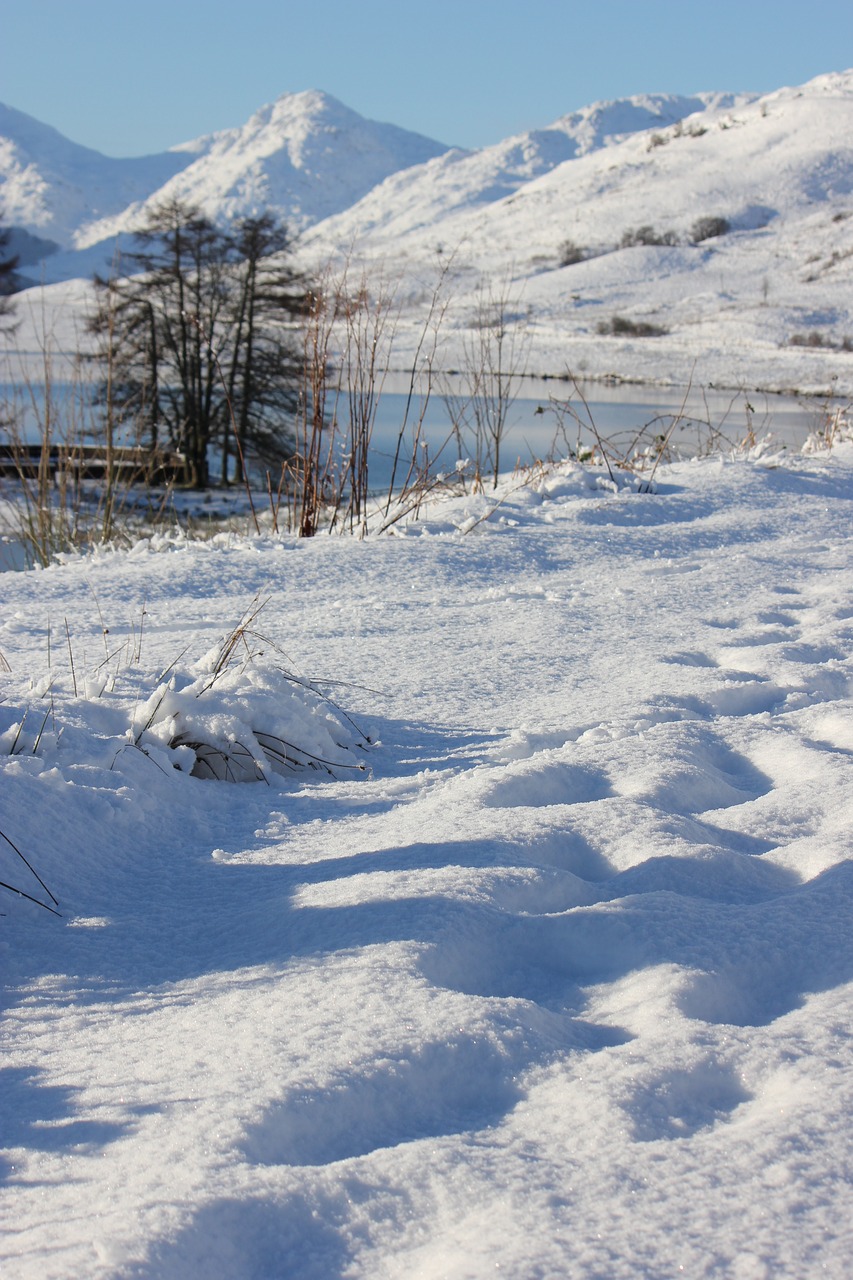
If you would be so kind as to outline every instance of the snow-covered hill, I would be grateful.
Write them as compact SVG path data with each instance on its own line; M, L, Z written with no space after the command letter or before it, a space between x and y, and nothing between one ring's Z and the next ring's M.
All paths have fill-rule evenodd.
M453 253L459 276L459 328L470 326L475 290L483 279L508 281L518 311L528 313L535 372L563 372L686 383L697 366L704 382L815 389L852 386L849 348L853 327L848 274L853 245L853 71L822 76L799 88L783 89L761 98L712 99L674 124L622 136L584 121L575 129L591 139L581 154L547 165L561 135L568 150L576 140L553 129L458 160L451 155L388 179L357 205L313 230L318 256L338 245L356 246L357 256L382 263L386 275L425 276L438 253ZM666 332L661 338L604 336L616 316L630 325L650 324ZM716 218L724 234L697 239L697 222ZM579 262L560 266L566 241L574 244ZM625 236L647 227L641 238L662 243L623 245ZM791 348L791 341L817 344Z
M528 131L472 153L455 149L422 166L398 172L373 189L365 199L342 214L320 232L325 239L344 243L378 233L394 240L412 231L433 232L444 219L471 214L478 221L485 206L496 205L538 177L558 169L565 175L573 170L565 163L612 146L633 135L670 127L699 112L736 107L752 100L749 95L702 94L691 97L657 94L599 103L562 117L544 129ZM466 231L459 231L455 238L464 238Z
M117 234L129 231L153 203L169 195L192 201L221 220L269 206L302 231L302 254L309 269L335 258L380 265L384 278L402 282L397 295L406 301L399 333L416 345L422 302L439 263L454 262L449 277L453 305L445 318L446 362L455 367L483 281L503 281L516 315L525 316L531 344L530 372L683 384L694 378L716 385L853 392L853 314L848 266L853 254L853 71L846 70L757 98L749 94L651 95L596 105L474 153L452 149L392 127L368 122L322 93L289 94L257 113L245 126L199 139L163 156L135 162L104 161L37 125L6 151L57 154L63 161L33 161L28 188L19 162L6 166L7 218L38 234L63 238L45 211L62 204L46 173L83 174L66 206L65 250L46 260L41 277L48 283L86 275L110 259ZM126 184L136 175L137 196L121 205L115 185L99 197L102 214L93 213L98 174L118 175L126 162ZM701 219L718 220L713 237L696 233ZM155 183L160 167L173 170L146 192L143 176ZM79 152L90 166L91 182L76 164ZM645 243L623 243L641 227ZM663 336L641 337L649 324Z
M325 93L313 91L286 95L259 110L245 125L198 138L161 155L133 160L113 160L68 141L56 131L19 112L0 106L0 205L4 221L55 241L64 249L86 249L137 226L148 208L166 198L178 198L197 205L212 217L223 221L272 207L297 229L346 209L396 170L421 163L447 150L442 144L391 125L368 121ZM63 275L47 264L47 279Z
M63 252L42 267L47 282L87 273L108 250L76 256L75 251L90 250L137 226L151 207L169 197L191 202L221 222L271 207L298 230L355 209L357 237L375 226L428 226L451 212L496 202L566 161L610 145L631 134L671 126L692 113L740 103L744 96L703 94L691 97L657 94L595 104L561 118L546 128L528 132L475 152L456 149L390 125L368 121L325 93L313 91L285 95L259 110L245 125L180 144L163 155L116 161L71 142L23 113L0 107L0 209L6 222L54 240ZM372 205L361 203L375 193Z
M0 214L4 222L65 247L73 245L81 228L100 219L111 217L151 195L193 158L178 151L132 159L113 159L70 141L55 129L0 103Z

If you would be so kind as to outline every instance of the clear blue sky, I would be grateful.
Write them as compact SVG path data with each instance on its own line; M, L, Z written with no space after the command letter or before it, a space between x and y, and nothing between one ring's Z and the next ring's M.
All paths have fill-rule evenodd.
M367 117L395 123L448 143L476 147L548 122L591 101L643 92L691 92L708 89L765 91L853 65L853 0L518 0L246 0L0 0L0 100L56 127L70 138L114 156L155 152L207 132L243 123L258 107L286 92L318 87Z

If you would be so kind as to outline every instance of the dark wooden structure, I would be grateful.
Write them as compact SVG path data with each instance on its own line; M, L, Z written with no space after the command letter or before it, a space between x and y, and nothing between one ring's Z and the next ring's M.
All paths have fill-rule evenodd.
M0 443L0 476L27 479L37 478L45 464L51 477L63 476L77 481L86 479L102 480L107 477L109 462L105 446L92 444L71 446L12 443ZM133 447L117 447L112 450L112 477L125 485L160 486L184 482L186 470L183 454L161 450L154 451Z

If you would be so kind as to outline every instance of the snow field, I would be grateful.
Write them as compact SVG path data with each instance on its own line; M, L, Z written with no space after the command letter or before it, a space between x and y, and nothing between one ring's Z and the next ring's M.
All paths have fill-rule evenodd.
M853 448L828 455L683 463L662 469L650 495L567 464L538 486L442 503L392 536L361 541L224 537L207 544L160 541L3 578L4 742L22 706L44 707L48 616L56 732L32 754L3 757L0 822L61 900L62 921L5 894L2 1130L3 1266L26 1277L483 1277L845 1276L850 1254L851 817L853 579L850 566ZM201 780L112 745L179 652L188 671L236 622L256 592L269 596L262 626L303 678L339 680L333 696L373 738L369 777L302 774L239 787ZM121 666L113 688L74 698L61 620L68 619L80 677L103 656L102 617L115 644L137 638L143 600L146 618L139 659ZM24 875L5 850L1 879ZM260 658L245 673L265 689Z

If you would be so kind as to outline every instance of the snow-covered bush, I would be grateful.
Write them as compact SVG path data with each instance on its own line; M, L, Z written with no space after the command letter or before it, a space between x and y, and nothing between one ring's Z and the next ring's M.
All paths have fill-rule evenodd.
M110 770L123 768L128 752L141 753L168 776L183 773L198 778L238 782L271 780L272 774L287 778L308 770L334 777L367 772L360 755L371 743L350 717L332 701L319 684L297 676L276 644L257 630L258 619L266 601L256 597L235 628L193 667L183 671L174 666L152 685L136 665L121 680L100 674L74 676L73 697L63 695L51 676L31 687L38 705L22 709L7 701L0 727L0 754L37 757L61 768L83 765Z
M154 691L131 725L132 744L153 758L161 755L172 767L192 773L193 777L237 782L268 781L270 772L286 777L308 769L335 776L340 772L366 772L356 752L369 746L369 739L317 686L288 670L277 644L258 630L257 623L267 601L257 595L234 629L198 662L187 680L174 675Z
M559 262L559 266L563 267L577 264L584 261L588 255L586 250L570 239L566 239L558 248Z
M654 337L667 335L668 331L665 327L645 321L634 321L624 316L614 315L607 321L600 321L596 327L596 332L602 335L636 337Z
M152 757L160 756L195 777L236 782L263 781L272 773L287 777L305 770L315 770L334 776L340 772L365 772L365 766L355 753L369 743L313 684L302 681L277 666L252 662L224 670L218 677L205 672L183 687L175 678L153 692L134 727L134 743Z

